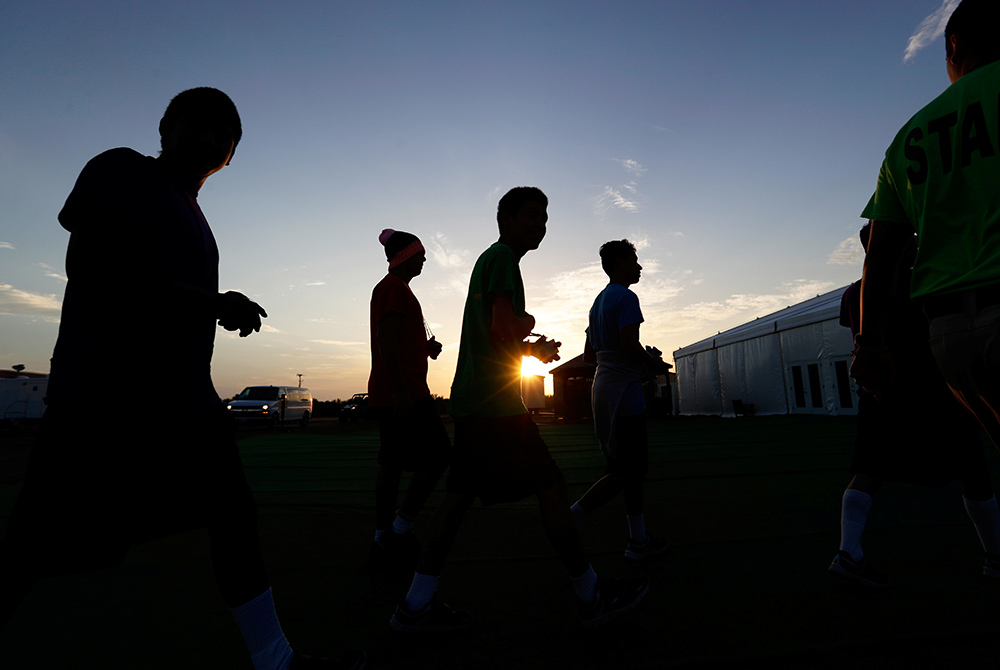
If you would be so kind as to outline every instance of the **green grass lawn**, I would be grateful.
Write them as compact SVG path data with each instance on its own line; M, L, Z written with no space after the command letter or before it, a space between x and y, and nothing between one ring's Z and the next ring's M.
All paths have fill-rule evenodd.
M650 573L654 583L646 600L632 615L594 634L580 631L569 584L544 537L533 500L471 511L441 581L442 597L475 615L476 627L464 635L416 641L392 636L387 627L400 587L360 576L373 530L372 492L379 438L375 426L317 422L308 429L278 434L242 432L241 452L260 509L260 531L283 627L294 647L329 654L344 646L365 646L376 668L616 668L620 667L737 668L997 668L1000 586L982 577L979 542L962 506L958 484L934 489L888 484L876 498L864 544L867 555L896 582L890 593L867 593L831 579L825 569L838 546L840 498L847 481L854 427L851 418L793 417L685 418L651 423L652 467L646 490L648 527L671 541L673 549L664 560L642 567L627 565L622 555L627 540L624 511L619 501L594 516L582 536L599 574ZM250 668L239 634L213 586L204 532L194 532L135 547L121 568L49 581L37 587L0 638L0 668ZM603 461L589 425L543 425L540 430L566 477L574 500L603 472ZM18 484L0 485L0 514L4 521ZM417 523L418 534L425 528L430 509Z

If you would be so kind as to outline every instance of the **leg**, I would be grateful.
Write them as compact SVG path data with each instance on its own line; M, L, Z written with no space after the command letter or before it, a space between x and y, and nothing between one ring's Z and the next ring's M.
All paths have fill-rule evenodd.
M444 467L418 470L412 475L406 494L400 507L400 515L411 522L415 519L433 492L444 471Z
M405 599L398 605L390 623L391 628L399 632L409 631L436 632L467 628L471 623L471 617L465 613L457 612L445 603L434 600L441 571L460 528L465 514L475 499L473 495L450 492L432 517L428 543Z
M603 477L593 484L589 490L578 500L577 504L589 515L618 496L624 490L624 482L621 477L613 474L608 474Z
M391 527L395 517L398 493L402 474L402 466L382 464L379 468L376 481L375 493L376 505L376 530L385 530Z
M433 576L439 576L455 539L460 529L465 514L471 506L475 497L468 494L448 493L442 503L431 518L426 550L419 564L418 573Z
M841 535L840 551L845 552L855 561L863 561L863 552L861 548L861 539L867 523L868 516L872 502L872 495L881 487L883 480L879 477L865 473L857 473L844 493L842 502Z
M565 482L561 481L539 493L538 498L543 523L547 536L571 577L576 577L588 571L591 565L585 554L581 540L569 509Z

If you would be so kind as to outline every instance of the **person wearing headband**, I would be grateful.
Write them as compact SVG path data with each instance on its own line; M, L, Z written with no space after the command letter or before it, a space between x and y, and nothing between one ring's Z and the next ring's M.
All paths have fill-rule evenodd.
M427 330L419 302L409 287L410 281L421 273L426 257L425 249L417 237L407 232L384 229L379 237L388 261L388 273L374 288L371 300L370 334L372 366L368 385L369 405L374 408L378 420L380 439L379 468L376 483L376 530L368 561L368 569L390 576L409 577L421 552L413 531L415 520L449 462L450 441L427 384L428 358L436 359L443 347ZM397 510L397 498L403 470L413 473L406 495Z

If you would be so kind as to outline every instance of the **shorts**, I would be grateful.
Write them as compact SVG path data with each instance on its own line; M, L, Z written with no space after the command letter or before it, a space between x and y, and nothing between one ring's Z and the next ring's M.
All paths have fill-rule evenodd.
M403 420L393 419L393 407L375 407L380 437L379 465L398 468L410 472L419 470L444 469L448 464L451 454L451 444L445 427L432 397L427 397L414 402L411 413Z
M615 449L613 454L605 451L607 461L606 474L615 475L627 479L641 479L649 470L649 453L647 423L645 413L642 414L616 417L612 431L613 438L615 442Z
M564 481L563 476L540 435L536 425L527 413L503 417L455 417L455 444L452 464L446 486L446 492L477 496L485 506L502 502L515 502L544 491Z
M958 403L944 384L940 383L937 388L913 386L913 397L889 402L882 402L866 395L859 399L857 421L858 429L851 469L851 474L868 474L887 480L930 486L939 486L952 481L973 478L987 469L983 444L979 436L979 428L973 416Z
M24 486L15 502L3 544L37 556L39 571L44 574L62 574L116 566L132 544L194 529L220 525L256 527L256 509L232 430L232 420L220 405L218 412L203 418L159 419L95 421L91 414L48 408L29 460Z

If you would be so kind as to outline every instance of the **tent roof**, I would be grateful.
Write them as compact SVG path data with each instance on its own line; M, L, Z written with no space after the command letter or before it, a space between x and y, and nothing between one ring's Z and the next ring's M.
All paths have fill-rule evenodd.
M672 356L677 359L721 346L735 343L839 317L841 298L847 287L844 286L789 307L745 323L713 336L674 351Z
M595 364L588 363L584 359L584 353L577 356L556 367L549 370L550 373L554 375L557 373L567 375L579 371L587 370L592 371L597 368Z

